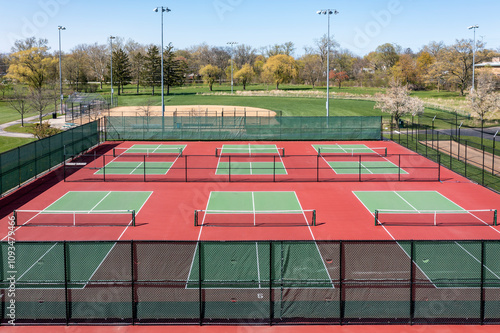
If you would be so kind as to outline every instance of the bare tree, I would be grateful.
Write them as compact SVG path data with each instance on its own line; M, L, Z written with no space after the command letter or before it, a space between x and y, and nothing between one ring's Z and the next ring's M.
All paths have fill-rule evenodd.
M27 89L20 86L15 86L12 93L11 98L8 102L10 107L15 110L20 114L21 118L21 126L24 127L24 116L30 112L32 107L30 101Z
M43 89L35 89L37 90L32 90L29 96L29 102L30 108L34 111L38 113L40 127L42 124L43 117L49 105L53 101L47 90Z
M110 61L110 57L109 53L108 46L95 43L95 44L89 46L87 50L88 55L90 72L100 83L100 89L104 88L103 87L103 81L105 80L105 76L108 71L108 64Z

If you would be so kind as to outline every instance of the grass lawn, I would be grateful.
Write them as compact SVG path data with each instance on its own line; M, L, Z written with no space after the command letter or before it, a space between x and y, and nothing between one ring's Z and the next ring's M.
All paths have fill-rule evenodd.
M20 138L4 137L0 137L0 153L13 149L17 147L31 142L36 140L37 139L31 138Z

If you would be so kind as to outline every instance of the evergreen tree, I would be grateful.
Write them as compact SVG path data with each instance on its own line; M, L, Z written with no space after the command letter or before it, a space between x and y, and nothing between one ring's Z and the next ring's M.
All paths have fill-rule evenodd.
M173 47L170 43L164 52L164 84L166 87L166 95L169 95L169 91L171 86L182 86L184 82L184 76L187 66L187 64L181 59L176 57L173 51Z
M157 83L160 82L161 72L161 58L159 49L156 45L151 45L147 50L147 54L145 55L144 68L145 68L144 73L144 78L148 85L152 87L152 95L154 95L154 88Z
M123 94L123 87L130 82L131 77L130 68L130 62L128 56L122 48L118 48L120 49L113 51L113 77L118 86L118 95L120 95L120 86Z

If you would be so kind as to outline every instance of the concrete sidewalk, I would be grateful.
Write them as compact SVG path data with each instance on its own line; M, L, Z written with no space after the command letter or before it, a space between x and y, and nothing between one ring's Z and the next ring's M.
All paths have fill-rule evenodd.
M3 124L0 124L0 136L10 137L27 138L34 138L33 134L25 133L19 133L4 131L7 127L18 124L21 124L21 119ZM62 129L62 128L67 126L64 114L56 119L43 120L48 122L53 127ZM29 123L37 123L39 120L39 116L32 116L30 117L24 118L25 125Z

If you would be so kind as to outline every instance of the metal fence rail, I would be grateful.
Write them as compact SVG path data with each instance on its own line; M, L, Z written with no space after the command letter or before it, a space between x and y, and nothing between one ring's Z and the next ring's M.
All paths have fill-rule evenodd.
M134 324L149 323L172 324L306 324L310 323L349 324L500 324L500 267L497 260L500 249L500 241L446 241L162 241L72 242L16 242L14 252L5 241L0 244L4 263L15 257L15 272L3 265L1 284L1 321L2 325L43 324Z

